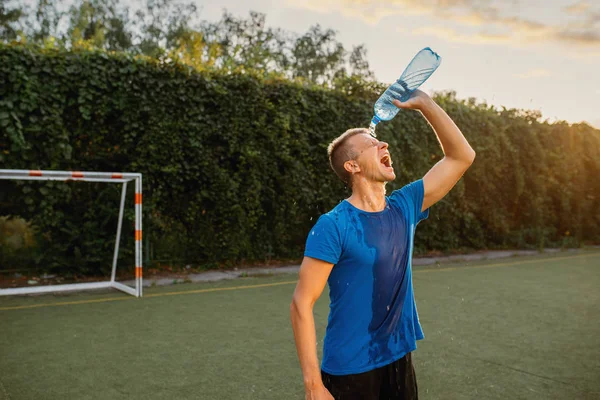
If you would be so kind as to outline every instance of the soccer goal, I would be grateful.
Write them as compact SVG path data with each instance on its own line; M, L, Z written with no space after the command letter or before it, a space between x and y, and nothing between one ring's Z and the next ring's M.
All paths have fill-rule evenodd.
M0 179L21 180L35 180L101 182L114 183L122 183L122 190L113 259L111 277L110 281L53 285L33 287L0 289L0 295L11 295L80 290L108 288L114 288L136 297L142 297L142 175L138 173L86 172L75 171L19 170L0 169ZM135 288L116 281L116 271L126 194L127 190L127 183L135 180Z

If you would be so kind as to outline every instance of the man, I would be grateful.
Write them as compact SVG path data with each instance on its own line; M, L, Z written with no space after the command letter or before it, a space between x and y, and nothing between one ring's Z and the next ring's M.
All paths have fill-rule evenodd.
M396 107L419 110L434 129L445 155L424 177L386 196L385 185L396 178L387 144L369 135L368 129L349 129L329 145L328 154L333 171L352 189L352 195L320 218L308 235L305 252L291 306L291 319L306 391L306 399L366 400L377 399L418 399L417 384L410 353L416 349L416 341L423 338L413 294L411 264L415 226L428 216L428 209L447 194L474 161L475 153L459 129L444 111L426 94L418 90L405 102L394 101ZM330 311L324 344L322 366L318 365L313 307L327 281L330 289Z

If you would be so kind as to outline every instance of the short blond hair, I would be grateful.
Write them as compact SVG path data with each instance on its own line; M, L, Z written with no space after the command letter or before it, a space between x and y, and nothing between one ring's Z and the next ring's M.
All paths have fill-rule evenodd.
M327 149L330 165L336 174L344 183L350 187L352 186L351 173L344 168L344 164L348 161L355 159L357 155L352 147L348 142L348 139L359 134L369 133L368 129L364 128L351 128L336 138L329 144Z

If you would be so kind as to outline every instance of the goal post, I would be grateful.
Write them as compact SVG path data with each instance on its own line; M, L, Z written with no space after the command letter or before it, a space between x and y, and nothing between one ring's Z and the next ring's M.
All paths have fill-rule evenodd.
M113 288L137 297L142 297L142 173L100 172L29 170L22 170L0 169L0 179L7 180L69 181L99 182L114 183L122 183L122 189L113 258L111 276L109 281L41 286L37 287L31 287L0 289L0 296L7 295L28 294L108 288ZM133 180L135 185L135 288L116 281L116 271L126 194L127 190L127 184Z

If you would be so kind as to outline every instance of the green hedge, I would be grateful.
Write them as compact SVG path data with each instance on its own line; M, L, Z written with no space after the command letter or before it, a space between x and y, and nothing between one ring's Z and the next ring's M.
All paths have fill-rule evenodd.
M192 71L183 65L161 64L153 60L95 51L66 52L2 45L0 49L0 164L2 168L118 171L142 172L144 176L145 240L153 258L209 265L301 257L307 232L320 214L333 207L349 194L329 169L325 150L329 141L349 127L364 126L370 121L375 93L366 89L355 95L306 86L279 79L267 80L250 75ZM451 92L437 96L437 101L451 115L477 152L476 163L450 195L433 208L429 221L419 226L418 251L583 244L600 241L600 132L584 124L542 123L537 116L516 110L498 110L470 101L458 101ZM15 182L2 181L0 185L0 215L19 215L34 222L41 243L35 254L36 264L81 273L94 273L110 264L120 188L106 184ZM419 114L403 110L394 121L380 125L378 136L389 142L399 176L390 191L422 176L442 155L434 134ZM132 212L127 212L126 232L131 231ZM131 257L125 249L122 257Z

